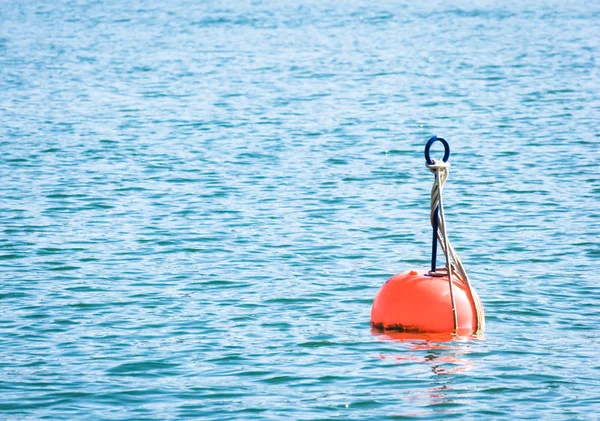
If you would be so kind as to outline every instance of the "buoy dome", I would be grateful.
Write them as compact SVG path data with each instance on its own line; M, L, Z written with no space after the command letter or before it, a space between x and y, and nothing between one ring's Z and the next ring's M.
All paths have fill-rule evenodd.
M429 276L426 271L411 270L395 275L386 282L379 291L374 300L371 312L371 326L376 329L418 333L435 333L454 332L454 318L451 299L449 282L447 276ZM453 277L453 287L458 323L457 335L468 335L477 331L477 321L475 304L470 296L467 285L459 279Z

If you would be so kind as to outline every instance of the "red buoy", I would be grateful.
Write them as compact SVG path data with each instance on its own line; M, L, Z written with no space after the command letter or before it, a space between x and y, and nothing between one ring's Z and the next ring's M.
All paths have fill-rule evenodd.
M416 333L436 333L453 332L459 335L469 335L477 332L477 314L474 300L480 298L471 296L467 285L457 277L453 275L453 288L457 317L457 329L455 330L451 297L448 276L430 276L427 272L412 270L395 275L386 282L379 291L374 300L371 312L371 326L379 330L391 330Z
M447 333L458 335L481 334L485 326L483 306L477 294L472 287L464 267L448 238L442 196L442 188L448 177L450 149L447 140L434 136L426 143L425 150L426 167L436 176L431 193L431 215L430 220L433 230L431 268L429 272L411 270L395 275L386 282L375 297L371 313L371 327L384 331L388 330L412 333L424 333L428 334ZM440 160L432 160L430 154L431 145L439 141L444 145L444 157ZM445 270L436 271L436 263L438 240L446 260Z

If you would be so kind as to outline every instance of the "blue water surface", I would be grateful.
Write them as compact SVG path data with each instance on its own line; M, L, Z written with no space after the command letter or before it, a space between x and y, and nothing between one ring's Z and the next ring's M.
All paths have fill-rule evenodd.
M600 408L600 275L600 179L597 172L600 155L600 3L588 1L312 1L67 1L0 1L0 420L210 420L441 419L556 420L597 419ZM423 146L432 134L447 138L452 148L450 177L444 195L449 234L482 298L488 319L484 339L463 338L448 342L396 339L370 331L370 305L380 286L394 273L428 266L430 255L429 194L433 178L424 165Z

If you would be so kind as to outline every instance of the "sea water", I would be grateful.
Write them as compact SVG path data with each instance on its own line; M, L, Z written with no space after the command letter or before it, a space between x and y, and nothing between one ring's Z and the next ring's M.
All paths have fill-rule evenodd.
M589 1L432 1L428 2L210 1L7 1L0 2L0 412L1 420L122 420L511 419L552 420L596 419L600 410L600 308L599 304L600 220L600 95L600 4ZM452 341L402 340L370 331L370 304L381 285L396 272L430 266L429 193L434 178L425 167L423 145L434 134L450 142L450 177L443 192L449 234L485 306L488 326L483 338L459 338Z

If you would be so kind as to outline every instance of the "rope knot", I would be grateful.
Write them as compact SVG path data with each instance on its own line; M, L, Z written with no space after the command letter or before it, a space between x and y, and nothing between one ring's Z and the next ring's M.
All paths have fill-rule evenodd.
M426 164L427 168L435 175L435 180L434 184L432 188L432 213L437 205L441 192L440 192L447 179L449 175L449 168L450 164L441 160L433 160L433 164Z
M433 173L435 174L438 170L444 170L448 171L447 169L449 168L450 164L449 162L445 162L442 160L437 160L433 159L433 164L427 164L426 162L426 167Z

